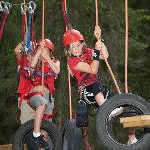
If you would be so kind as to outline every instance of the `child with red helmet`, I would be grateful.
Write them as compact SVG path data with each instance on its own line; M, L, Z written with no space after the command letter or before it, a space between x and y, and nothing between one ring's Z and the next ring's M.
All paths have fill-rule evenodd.
M109 56L107 49L102 41L98 40L95 45L95 48L93 49L85 47L85 44L83 35L78 31L74 29L69 29L64 33L63 38L63 44L65 48L65 53L68 57L67 62L70 71L77 81L79 91L80 91L81 98L85 103L92 104L97 104L100 106L104 103L107 98L108 97L104 97L104 88L100 78L98 75L99 63L99 59L107 59ZM100 39L100 36L101 32L99 27L96 27L94 33L97 39ZM117 108L112 112L113 116L120 114L121 112L122 114L122 108Z
M104 103L107 98L107 93L106 96L104 91L105 89L98 75L99 63L99 59L107 59L109 55L107 49L102 41L99 40L100 39L101 31L98 25L95 28L94 34L96 38L98 41L96 42L95 47L94 49L89 48L85 47L85 44L83 35L78 31L74 29L70 29L65 32L63 36L63 44L65 48L65 53L67 56L67 62L69 70L70 73L75 77L77 81L78 87L81 97L80 102L82 101L87 104L97 104L100 106ZM114 117L122 113L123 112L123 108L122 107L118 107L111 112L110 117ZM137 141L132 129L131 128L131 132L129 128L129 142L132 143ZM83 120L83 125L80 117L79 120L77 115L76 117L76 122L78 121L81 123L75 123L79 126L86 126L87 124L85 120ZM83 110L83 104L81 104L82 106L82 112ZM79 110L78 108L77 106L77 110Z
M63 36L63 44L65 47L65 52L68 57L67 63L69 67L69 68L76 79L77 80L78 88L81 89L84 87L86 88L88 92L93 93L94 97L94 98L99 106L101 106L104 102L105 100L103 95L103 91L102 84L100 81L97 72L98 74L99 64L99 59L108 58L108 53L106 48L105 45L98 40L95 45L95 49L87 48L86 49L85 44L83 36L80 32L74 29L70 29L65 32ZM100 55L101 52L104 55ZM98 29L97 32L100 32ZM89 103L91 102L90 100Z
M34 110L27 104L27 100L26 96L30 89L30 87L31 81L26 78L25 77L23 73L20 69L21 67L22 69L25 64L26 64L26 65L30 63L32 58L31 54L29 52L27 55L27 49L26 45L25 48L23 43L24 42L20 43L15 47L14 52L17 59L18 69L18 82L19 80L18 87L18 91L17 89L18 97L18 106L20 110L20 118L21 124L22 124L34 118L34 114L35 114Z
M55 89L54 86L54 82L57 75L60 71L60 61L51 56L54 51L54 45L49 39L39 40L37 47L37 50L34 56L29 60L24 61L25 58L20 58L24 56L22 55L16 55L18 59L20 67L20 74L24 80L21 84L21 81L18 88L18 93L23 93L22 99L27 99L28 104L35 110L34 121L34 125L33 136L31 139L34 143L40 146L45 149L49 148L50 146L43 138L41 135L40 127L41 125L42 119L45 118L47 119L52 117L52 112L51 106L52 108L50 101L54 100L53 99L52 95L53 95ZM44 62L44 86L42 86L42 58ZM21 45L14 48L16 53L17 49L21 48ZM26 86L23 85L26 84Z

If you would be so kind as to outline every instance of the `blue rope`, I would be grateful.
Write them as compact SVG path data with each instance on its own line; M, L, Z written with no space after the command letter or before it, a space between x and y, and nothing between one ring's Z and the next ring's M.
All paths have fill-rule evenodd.
M32 52L31 45L31 34L30 36L31 32L31 26L32 14L29 15L28 23L28 27L27 40L26 47L27 45L28 51L27 50L28 53Z

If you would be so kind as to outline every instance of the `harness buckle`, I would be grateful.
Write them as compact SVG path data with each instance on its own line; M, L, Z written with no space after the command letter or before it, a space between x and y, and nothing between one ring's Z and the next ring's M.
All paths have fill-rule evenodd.
M86 86L84 83L83 85L79 87L80 97L81 100L90 105L93 104L97 103L96 102L95 99L93 102L93 95L94 97L93 93L87 91Z

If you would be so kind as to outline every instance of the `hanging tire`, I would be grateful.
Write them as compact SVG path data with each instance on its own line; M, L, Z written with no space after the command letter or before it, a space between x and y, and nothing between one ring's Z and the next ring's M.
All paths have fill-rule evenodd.
M24 144L28 144L29 141L33 131L33 126L34 120L31 120L25 123L17 130L13 139L12 146L12 150L23 150ZM55 145L56 139L56 128L52 122L45 120L43 120L41 126L41 130L46 131L48 133L49 139L47 140L51 140L53 145L54 145L55 148L57 146ZM32 149L33 146L30 144L29 146L30 148L26 148L29 149L39 150L39 148L34 145L34 149L33 147ZM49 150L51 150L50 148Z
M121 120L118 120L122 117L139 115L150 114L150 106L148 102L147 102L142 98L136 95L132 94L121 94L113 97L112 97L105 102L98 110L96 118L96 124L97 132L99 139L100 142L104 150L150 150L150 132L148 128L135 128L135 133L138 140L136 143L132 144L127 144L128 138L127 139L126 129L123 128L119 121ZM121 106L122 108L123 106L123 113L118 116L114 117L110 119L109 116L114 109Z
M64 129L62 137L62 150L83 150L83 141L81 128L78 128L76 125L75 120L67 120L64 126Z

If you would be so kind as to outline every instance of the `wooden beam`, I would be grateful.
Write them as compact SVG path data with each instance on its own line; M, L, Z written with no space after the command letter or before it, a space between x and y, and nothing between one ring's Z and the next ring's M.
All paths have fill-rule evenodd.
M137 121L133 122L127 122L123 123L123 127L125 128L132 127L150 127L150 121Z
M129 117L120 118L120 123L122 123L124 128L133 127L150 127L150 115L143 115L139 116L135 116Z
M150 122L150 115L142 115L140 116L136 116L128 117L120 118L120 123L128 122L139 121L148 121L149 120Z
M6 144L4 145L0 145L0 150L12 150L12 144ZM27 150L27 147L25 143L24 148L24 150Z

